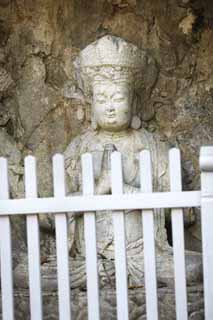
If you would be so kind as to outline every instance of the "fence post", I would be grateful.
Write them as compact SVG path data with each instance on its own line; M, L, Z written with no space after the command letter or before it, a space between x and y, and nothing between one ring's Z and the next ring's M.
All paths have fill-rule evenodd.
M153 210L142 210L142 225L143 229L144 251L144 267L145 275L144 273L145 281L146 303L146 308L147 320L158 320L158 306L157 287L156 264L155 244L154 223L154 219ZM151 158L149 150L145 150L140 153L140 172L141 192L152 192L152 175Z
M117 320L129 320L128 297L128 292L127 269L126 253L125 232L125 217L123 211L114 211L113 214L114 236L115 263L116 281L116 287L117 309ZM111 174L112 190L112 194L118 194L118 195L123 193L123 180L122 171L121 154L118 152L113 152L111 156Z
M42 320L42 305L41 282L40 259L40 244L39 223L38 216L35 214L31 215L27 215L26 221L27 225L27 235L28 257L29 279L30 300L30 304L31 320ZM25 159L25 190L26 198L37 198L37 186L36 163L36 159L32 156L28 155ZM35 204L36 206L36 199Z
M70 284L69 273L69 263L68 240L68 226L67 217L66 213L56 213L55 216L56 245L57 259L57 265L58 287L58 294L59 316L60 320L66 319L67 320L71 320ZM54 197L59 199L59 201L65 197L66 193L65 182L64 159L63 155L59 154L55 154L53 158L53 177Z
M11 232L11 227L10 218L7 216L0 216L0 241L1 275L1 283L2 305L2 310L3 320L14 320L14 312L13 289L12 264L12 255ZM9 191L8 172L7 159L0 157L0 199L9 199Z
M201 179L201 215L202 237L203 259L204 296L205 304L205 320L213 320L213 305L212 301L213 297L213 242L213 181L213 147L201 147L200 157Z
M98 266L97 254L96 233L96 217L95 212L84 212L84 233L85 239L86 261L87 289L88 311L88 320L100 320L99 292ZM92 155L87 153L82 156L81 160L82 162L82 171L83 193L84 197L94 194L94 177L93 168Z
M185 257L184 236L184 228L183 209L171 209L172 227L173 253L174 257L174 264L175 286L176 315L177 320L188 320L187 309L187 302L186 279ZM183 191L182 190L181 162L179 149L175 148L171 148L169 152L169 164L170 186L171 192Z

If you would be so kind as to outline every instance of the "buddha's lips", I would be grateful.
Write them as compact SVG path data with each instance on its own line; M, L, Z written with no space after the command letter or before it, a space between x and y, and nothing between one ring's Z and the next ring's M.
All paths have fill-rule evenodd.
M106 115L108 118L112 118L116 117L116 114L114 113L106 113Z

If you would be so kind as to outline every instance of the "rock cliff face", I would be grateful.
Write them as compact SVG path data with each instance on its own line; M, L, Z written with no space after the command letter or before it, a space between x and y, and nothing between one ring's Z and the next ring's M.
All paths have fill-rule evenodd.
M32 153L38 158L39 182L39 195L44 196L52 194L51 157L55 152L62 152L71 140L89 126L90 116L90 108L76 85L73 62L79 51L92 41L108 33L116 35L130 41L140 47L148 50L157 62L158 76L151 91L145 94L141 115L144 127L150 131L159 131L164 139L173 146L177 146L182 150L184 189L198 189L200 182L198 160L200 145L213 143L213 71L211 67L213 63L213 5L211 0L154 0L150 1L138 0L44 0L25 1L21 0L0 0L0 155L9 157L11 193L13 197L21 197L23 193L23 156ZM200 250L200 223L199 212L195 212L195 223L193 215L186 232L186 244L189 249ZM19 240L24 250L24 241L25 226L21 219L15 218L14 223L14 238ZM15 241L17 247L19 242Z

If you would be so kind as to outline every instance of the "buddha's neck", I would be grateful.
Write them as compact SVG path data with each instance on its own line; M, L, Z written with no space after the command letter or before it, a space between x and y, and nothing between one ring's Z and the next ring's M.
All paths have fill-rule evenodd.
M102 139L114 140L118 140L129 136L131 132L131 129L127 129L120 131L116 132L101 130L99 132L99 137L104 138Z

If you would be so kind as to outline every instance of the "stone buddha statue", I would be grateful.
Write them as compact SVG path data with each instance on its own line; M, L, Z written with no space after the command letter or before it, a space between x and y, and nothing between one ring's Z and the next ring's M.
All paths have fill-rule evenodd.
M135 97L143 80L143 68L146 57L145 52L140 50L135 46L119 38L111 36L105 36L87 47L80 53L78 64L81 80L84 90L90 93L92 98L92 122L93 126L84 133L77 137L70 143L65 152L65 162L68 179L68 188L70 193L81 192L81 155L87 152L92 153L96 190L97 194L111 194L110 167L110 153L116 150L122 153L124 184L124 193L140 192L139 172L139 152L148 148L151 152L153 168L153 178L154 190L163 191L168 185L167 163L168 149L166 144L161 142L160 137L156 134L151 134L144 129L139 127L141 123L135 112ZM126 211L125 217L126 229L127 257L130 264L134 262L134 258L142 257L143 251L143 241L141 215L140 211ZM96 216L97 232L97 246L99 255L107 259L113 259L114 255L113 227L111 214L104 212L97 212ZM71 253L84 255L83 216L75 218L71 216L70 223L70 233ZM156 246L159 252L169 252L170 250L167 240L165 225L165 219L163 211L155 213L155 232Z
M140 192L139 169L139 153L145 149L150 150L153 170L153 183L154 191L162 191L169 190L168 181L168 145L162 141L157 133L150 133L141 127L141 122L135 111L137 107L135 102L137 94L143 84L144 67L147 57L145 51L141 50L120 38L107 35L86 47L80 54L76 64L80 76L78 80L83 91L91 96L92 127L82 134L76 137L68 146L65 152L65 162L68 188L70 193L81 192L81 155L87 152L92 153L95 181L95 194L111 194L110 155L114 150L121 152L123 169L124 185L124 193L131 193ZM143 277L143 241L141 212L138 210L125 212L126 241L129 276L131 283L138 283L138 279ZM157 210L155 214L155 233L157 260L162 278L173 278L173 269L172 250L168 243L165 225L165 215L163 210ZM96 212L97 250L100 257L110 260L114 259L114 246L112 217L110 213L102 212ZM76 217L70 215L70 240L71 254L84 256L85 252L83 225L83 215Z
M111 194L110 156L114 149L122 153L122 160L124 184L123 188L125 193L133 193L140 192L139 169L139 153L145 149L150 149L153 171L153 191L160 191L169 190L168 177L168 145L162 141L157 133L151 133L142 128L140 119L137 115L137 94L141 92L147 66L147 58L146 53L135 46L119 38L111 36L105 36L82 50L76 63L79 79L79 86L92 100L92 126L83 133L70 142L65 152L65 162L67 177L67 185L71 197L82 193L81 164L81 155L87 152L92 153L95 181L95 194ZM141 212L137 210L125 212L126 241L128 272L128 284L131 289L129 293L131 315L130 319L136 319L144 314L143 245L142 222ZM103 319L116 319L116 313L112 307L115 303L114 239L112 217L111 213L102 211L96 213L97 244L98 260L99 283L102 290L101 300ZM70 271L71 279L73 310L76 319L86 319L86 297L85 292L86 286L85 253L83 215L75 215L69 213ZM174 319L175 315L174 306L174 296L170 287L174 282L173 259L173 250L168 244L165 226L165 215L163 210L154 211L158 285L164 286L159 296L160 308L165 310L165 319ZM42 264L42 285L52 302L48 300L47 319L52 316L52 310L57 304L55 300L56 295L50 296L57 288L56 258L54 254L47 257ZM197 305L197 297L193 295L200 286L193 287L200 278L202 267L200 255L192 252L186 252L186 268L188 285L192 285L193 303L190 313L192 314ZM25 258L17 267L15 271L15 284L17 288L28 289L27 262Z

